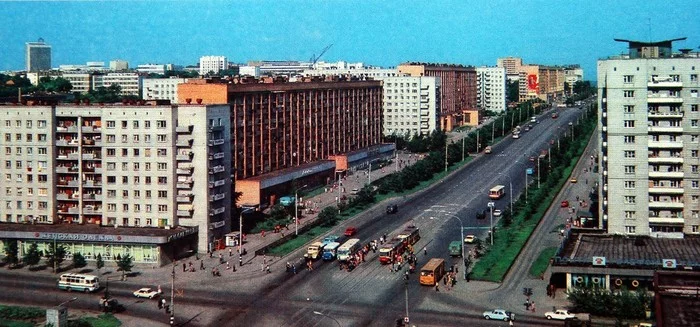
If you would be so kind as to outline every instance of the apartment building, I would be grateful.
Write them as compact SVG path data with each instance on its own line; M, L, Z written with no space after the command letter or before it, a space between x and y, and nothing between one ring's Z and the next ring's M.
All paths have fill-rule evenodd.
M100 252L105 260L115 260L117 254L132 253L136 262L165 263L184 251L197 250L204 252L214 247L231 230L231 162L229 112L228 106L0 106L0 115L5 131L0 141L0 147L5 154L0 171L3 179L4 202L0 209L0 239L17 238L25 240L24 244L39 243L43 250L47 245L46 238L75 241L90 241L65 243L73 254L86 246L91 249L88 260ZM123 238L137 244L124 245ZM94 235L114 235L107 238ZM181 243L171 243L177 239L182 239Z
M118 85L121 89L121 95L128 95L141 96L141 90L143 77L136 73L108 73L106 74L97 74L93 76L93 81L92 88L95 89L102 87L108 88L112 85Z
M288 194L292 181L310 186L322 185L342 174L350 166L361 163L387 151L393 151L393 147L381 146L382 120L382 87L379 81L353 81L335 77L320 78L308 77L299 82L287 82L284 78L237 79L228 84L213 80L192 80L179 86L178 94L180 103L226 103L230 106L232 131L233 165L235 169L236 190L243 193L239 203L248 206L267 206L273 204L280 197Z
M51 46L45 43L43 39L39 38L37 42L27 42L25 45L25 54L26 72L33 72L49 70L51 69Z
M599 225L610 233L633 235L649 235L657 237L680 237L684 235L700 233L700 101L698 94L700 89L698 78L700 68L700 56L687 50L680 53L672 53L672 42L683 39L654 42L615 40L628 43L630 54L598 60L599 150L601 204L599 210L601 219Z
M411 76L417 76L438 77L441 83L440 102L440 128L446 131L450 131L454 128L466 124L465 117L466 111L477 109L477 79L476 68L467 66L450 64L442 64L420 63L413 62L402 64L398 66L398 71L403 74L407 74Z
M121 71L129 69L129 65L127 61L116 59L118 60L114 60L110 61L109 65L109 69L113 71Z
M423 77L401 76L380 78L383 82L384 91L383 108L383 135L411 136L416 135L428 135L439 128L439 119L440 79L435 77Z
M518 57L506 57L502 58L497 58L497 67L506 69L507 79L510 81L519 79L520 68L523 64L522 59Z
M220 71L228 68L228 62L226 56L201 56L199 63L199 71L200 75L205 75L211 72L215 74L219 73Z
M187 83L188 79L176 77L167 78L145 78L143 81L141 93L144 100L169 100L172 104L178 103L178 84Z
M499 67L476 67L477 79L477 107L483 110L487 110L499 113L505 112L506 108L506 69Z
M136 71L143 74L156 74L163 75L168 71L172 70L172 65L170 64L141 64L137 66Z
M582 68L578 65L572 65L564 67L565 82L569 88L569 95L573 93L573 87L576 83L584 80L584 72Z
M560 67L536 65L521 65L519 75L519 102L523 102L528 100L537 99L548 102L559 100L564 96L564 90L565 76L564 69Z
M92 88L93 80L93 74L86 72L62 72L61 77L67 80L71 83L72 87L71 92L76 92L85 93L89 92Z

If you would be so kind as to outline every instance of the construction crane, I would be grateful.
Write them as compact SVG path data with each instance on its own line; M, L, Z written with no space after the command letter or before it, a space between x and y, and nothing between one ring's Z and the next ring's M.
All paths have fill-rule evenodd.
M310 60L311 64L311 68L315 68L314 67L317 62L322 56L324 54L333 46L333 44L329 44L329 45L322 49L322 50L318 56L312 55L312 56Z

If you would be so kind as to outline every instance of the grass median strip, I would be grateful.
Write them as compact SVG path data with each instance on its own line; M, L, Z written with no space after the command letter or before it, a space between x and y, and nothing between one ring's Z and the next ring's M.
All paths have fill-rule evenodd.
M529 270L529 274L534 277L541 277L546 270L549 264L551 258L556 254L557 248L555 247L549 247L542 250L536 260L532 264Z

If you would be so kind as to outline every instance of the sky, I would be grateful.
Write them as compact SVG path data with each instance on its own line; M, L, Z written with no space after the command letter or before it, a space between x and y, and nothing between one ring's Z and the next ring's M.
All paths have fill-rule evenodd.
M638 0L630 1L552 0L374 1L308 1L286 0L228 1L187 0L131 1L0 1L0 15L3 27L0 31L0 71L24 69L24 43L42 38L52 46L52 67L64 64L84 64L89 61L127 60L131 68L146 63L196 64L201 55L225 55L230 62L245 63L250 60L308 60L328 45L333 44L320 61L362 62L368 65L392 67L407 61L450 63L477 66L495 66L497 58L509 56L521 57L524 63L550 65L580 64L584 69L584 79L595 80L596 60L628 51L626 43L613 42L613 38L648 41L687 37L686 41L674 42L674 48L693 48L697 51L700 44L700 4L696 0L676 1Z

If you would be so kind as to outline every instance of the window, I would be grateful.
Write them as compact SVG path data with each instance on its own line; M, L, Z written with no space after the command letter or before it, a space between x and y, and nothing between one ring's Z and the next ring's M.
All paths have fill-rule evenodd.
M691 90L691 97L697 98L698 96L698 90Z
M168 206L163 204L159 204L161 205L158 205L158 212L167 212L168 210Z
M128 135L121 135L121 143L127 143L128 141Z
M15 140L17 141L21 141L22 139L22 135L21 133L17 133L15 136Z
M45 120L39 120L37 123L38 128L46 128L47 124L47 121Z
M145 183L146 185L150 185L152 181L152 180L151 176L145 176ZM147 163L146 163L147 165L149 164Z
M628 136L624 136L624 143L629 144L635 143L635 136L631 136L627 135Z
M158 149L157 150L157 156L159 157L163 157L167 156L167 149L160 148Z
M110 212L115 212L116 210L116 204L114 203L108 203L107 206L107 211Z
M632 120L624 120L624 127L627 128L634 128L634 122L636 121Z
M166 125L166 121L164 120L159 120L155 122L157 123L156 124L157 128L162 129L162 128L166 128L167 127Z
M108 134L107 137L107 143L115 143L116 141L116 135L110 134Z
M636 215L636 212L634 211L627 211L623 212L625 213L625 218L628 219L635 219Z
M134 176L134 184L136 185L140 184L140 176Z
M144 134L144 142L146 143L150 143L151 141L151 136L150 134L146 134L145 136Z
M121 167L122 166L121 170L124 171L128 171L128 163L126 162L122 162L122 163Z
M107 148L106 153L107 156L110 157L114 157L116 154L116 150L113 148Z
M624 181L624 188L627 189L634 189L635 187L635 181Z
M164 134L158 134L157 137L157 142L159 143L163 143L167 142L167 136Z
M116 190L107 190L107 198L115 198L116 196Z
M141 196L140 192L142 191L139 190L134 190L134 198L139 199ZM139 207L140 209L140 206Z
M133 149L133 156L135 157L139 157L140 155L140 149Z
M167 170L167 163L162 162L158 162L157 165L157 170L162 171Z
M624 107L623 105L624 113L628 113L629 114L634 113L634 105L624 105Z
M138 129L139 127L139 121L133 121L133 129Z
M150 190L146 190L145 197L147 199L151 199L152 195L152 192Z
M634 91L632 90L624 90L623 93L623 97L627 98L631 98L634 97Z
M636 226L625 226L625 232L628 234L635 234L636 232Z
M144 122L144 126L146 129L150 129L151 127L151 121L146 121Z
M108 120L106 123L106 127L109 128L115 128L116 124L115 121L111 120Z
M693 82L697 82L698 80L698 75L696 74L691 74L690 77L690 81Z
M625 151L624 152L624 157L627 158L635 158L635 151L631 150L627 150Z
M29 142L33 142L33 134L27 133L25 137L26 137L26 141Z
M165 199L163 198L167 198L167 194L168 192L164 190L159 190L158 193L158 198Z
M625 196L624 199L624 203L629 204L635 204L636 202L636 197L634 196Z
M151 218L147 218L146 221L146 226L152 226L152 220Z
M626 166L624 167L625 173L626 174L635 174L635 166Z
M115 184L116 182L116 176L107 176L107 184Z
M39 147L41 148L38 148L38 154L41 155L46 155L47 153L47 148L43 147Z
M128 212L129 210L129 204L122 204L122 211L124 212Z
M690 106L691 108L691 112L698 112L698 105L696 104L694 104Z
M158 184L163 185L167 184L167 177L163 176L159 176L158 179Z
M6 133L5 136L5 141L8 142L12 142L11 138L11 134L10 133Z
M691 127L697 128L698 126L698 121L697 119L693 119L692 121L691 119Z
M126 148L122 149L121 154L122 157L127 157L128 155L128 149L124 149Z
M108 162L107 165L107 171L114 171L116 168L116 163L112 162Z
M151 169L151 164L150 162L146 162L145 165L145 169L146 171L150 171Z
M122 176L122 184L127 185L128 183L128 176Z
M140 169L140 163L136 162L134 162L133 165L133 170L135 171L139 171Z
M691 172L694 173L698 173L698 165L691 165Z
M624 75L623 78L623 82L626 83L633 83L633 80L634 76L632 75Z
M122 129L126 129L128 126L128 122L126 121L121 121L121 127Z
M45 134L38 134L38 141L41 142L46 142L47 140L47 135Z

